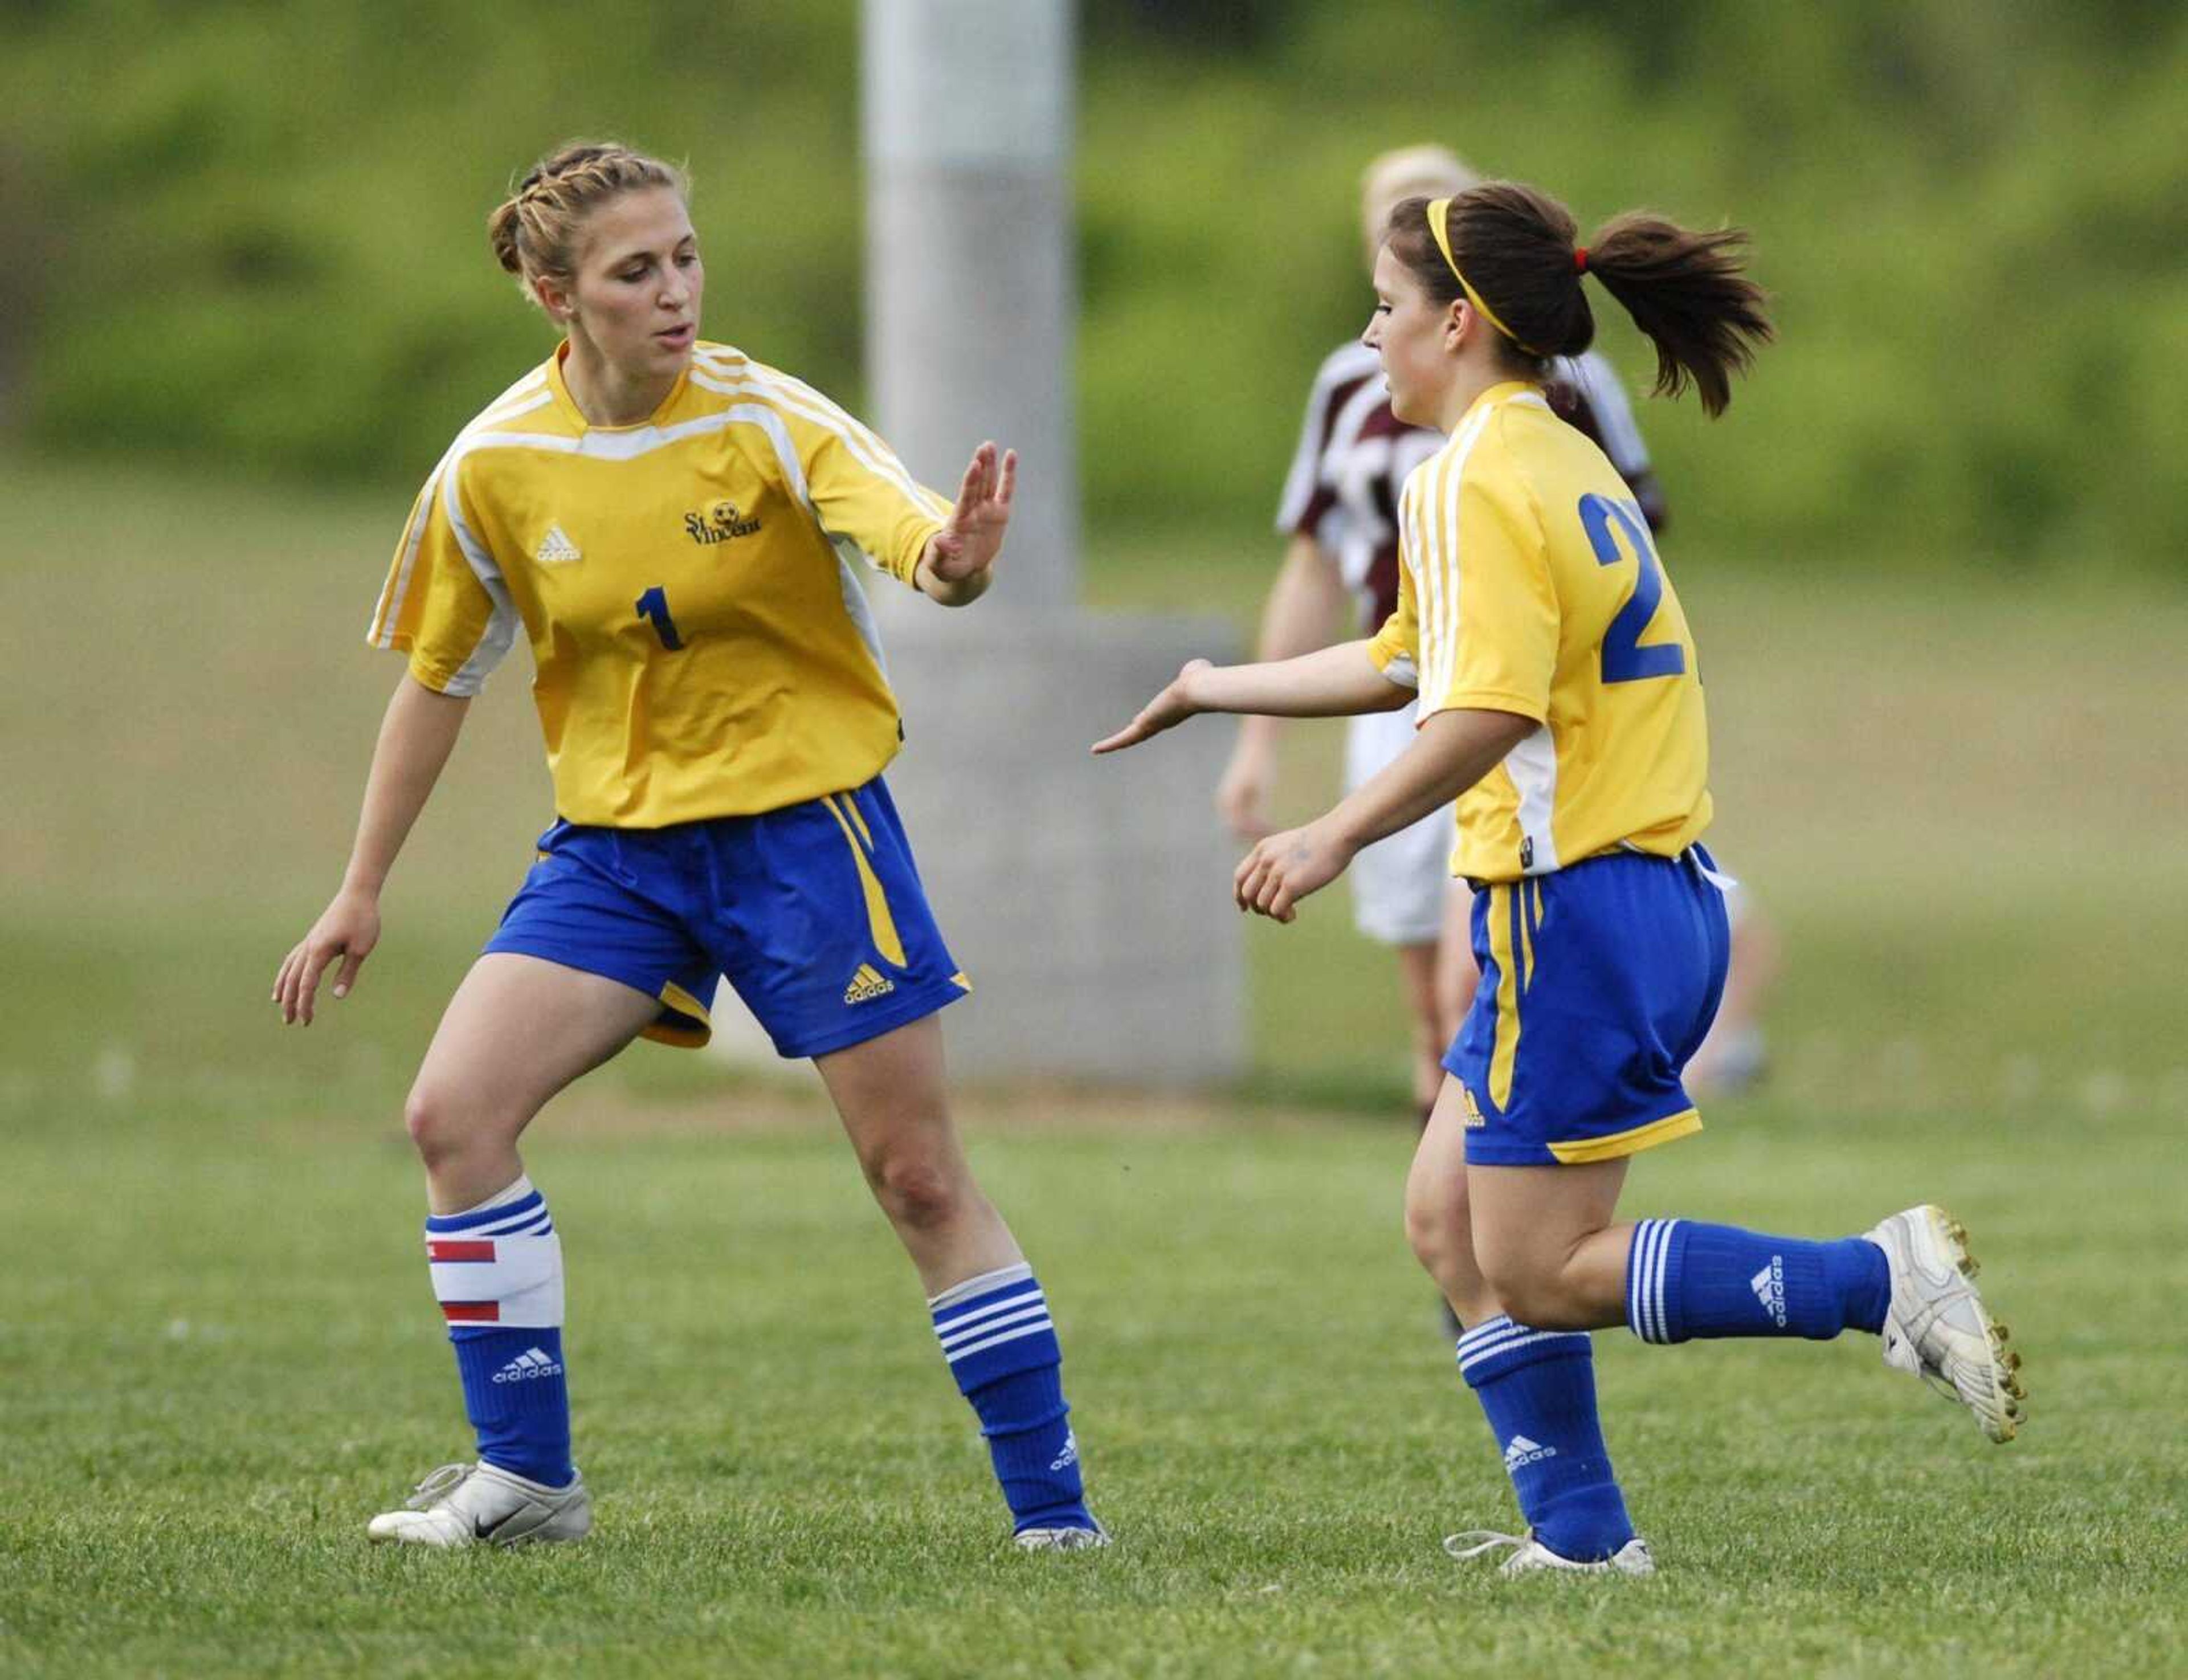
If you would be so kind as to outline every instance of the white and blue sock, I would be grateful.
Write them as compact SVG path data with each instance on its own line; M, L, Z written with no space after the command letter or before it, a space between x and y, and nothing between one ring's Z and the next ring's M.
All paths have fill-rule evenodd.
M1668 1344L1691 1339L1736 1337L1799 1337L1827 1340L1849 1328L1875 1333L1881 1329L1890 1298L1889 1266L1881 1248L1861 1237L1822 1242L1786 1237L1683 1220L1644 1220L1637 1226L1627 1263L1627 1292L1628 1327L1644 1341Z
M1466 1331L1457 1342L1460 1373L1484 1408L1528 1526L1545 1547L1571 1561L1593 1562L1611 1558L1635 1535L1604 1442L1597 1409L1590 1337L1585 1333L1537 1331L1501 1315Z
M544 1198L524 1176L479 1206L454 1215L428 1216L425 1233L431 1282L447 1321L481 1460L548 1486L563 1488L573 1480L567 1390L561 1339L565 1295L561 1247Z
M928 1300L935 1330L953 1376L979 1418L997 1480L1012 1514L1014 1529L1097 1526L1086 1503L1077 1450L1060 1381L1060 1349L1045 1298L1029 1266L1023 1263L967 1279Z

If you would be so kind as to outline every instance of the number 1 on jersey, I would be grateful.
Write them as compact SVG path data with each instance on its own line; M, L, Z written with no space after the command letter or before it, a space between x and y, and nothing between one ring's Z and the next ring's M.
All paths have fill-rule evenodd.
M683 644L668 608L664 589L659 585L650 589L639 597L634 607L639 615L651 622L663 646L668 651L681 651Z
M1676 642L1642 646L1638 640L1659 610L1662 591L1662 577L1644 520L1638 506L1590 493L1578 505L1583 526L1599 566L1620 565L1628 557L1620 550L1612 525L1624 530L1638 567L1634 592L1606 629L1600 652L1601 679L1605 685L1680 674L1687 669L1684 649Z

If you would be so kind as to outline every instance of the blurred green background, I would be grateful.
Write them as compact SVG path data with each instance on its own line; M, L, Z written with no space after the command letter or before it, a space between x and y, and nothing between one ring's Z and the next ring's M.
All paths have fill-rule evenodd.
M1650 435L1683 505L1682 535L1766 565L2046 567L2181 574L2188 559L2187 296L2180 256L2188 133L2188 12L2159 0L2003 6L1982 0L1650 0L1454 4L1452 0L1094 0L1084 8L1080 119L1081 381L1089 524L1251 534L1266 516L1316 356L1365 318L1352 202L1361 163L1384 147L1441 137L1486 170L1537 180L1567 200L1586 228L1630 206L1750 226L1785 335L1728 424L1710 429L1690 406L1650 415ZM566 0L448 7L437 0L18 3L0 57L0 216L10 231L0 302L19 426L40 447L181 458L222 474L412 483L482 398L539 355L544 333L488 257L482 224L510 173L567 135L613 133L691 161L712 273L710 331L858 402L861 245L854 4L660 0L634 12ZM1621 322L1605 347L1637 375L1651 363Z

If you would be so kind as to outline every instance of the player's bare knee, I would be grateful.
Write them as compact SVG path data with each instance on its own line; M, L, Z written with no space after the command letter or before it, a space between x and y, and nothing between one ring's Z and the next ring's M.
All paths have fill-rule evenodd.
M1448 1199L1408 1195L1405 1208L1405 1226L1407 1241L1421 1266L1441 1281L1457 1267L1470 1260L1470 1235L1463 1204L1453 1205Z
M1582 1303L1561 1268L1540 1254L1526 1249L1497 1249L1484 1245L1476 1247L1475 1259L1501 1311L1520 1323L1545 1330L1593 1328Z
M451 1164L480 1145L488 1129L469 1106L455 1100L442 1090L420 1085L413 1088L405 1103L404 1126L420 1159L429 1170Z
M970 1186L945 1163L913 1153L888 1154L869 1169L869 1178L879 1204L894 1226L916 1230L938 1230L956 1222L971 1203Z

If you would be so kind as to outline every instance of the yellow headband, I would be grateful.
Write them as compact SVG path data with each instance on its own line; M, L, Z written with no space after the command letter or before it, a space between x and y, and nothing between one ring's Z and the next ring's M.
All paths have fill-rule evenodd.
M1446 225L1446 213L1452 199L1446 197L1430 201L1425 213L1434 240L1469 302L1497 330L1527 355L1540 357L1542 353L1519 339L1494 313L1461 271L1453 257Z

